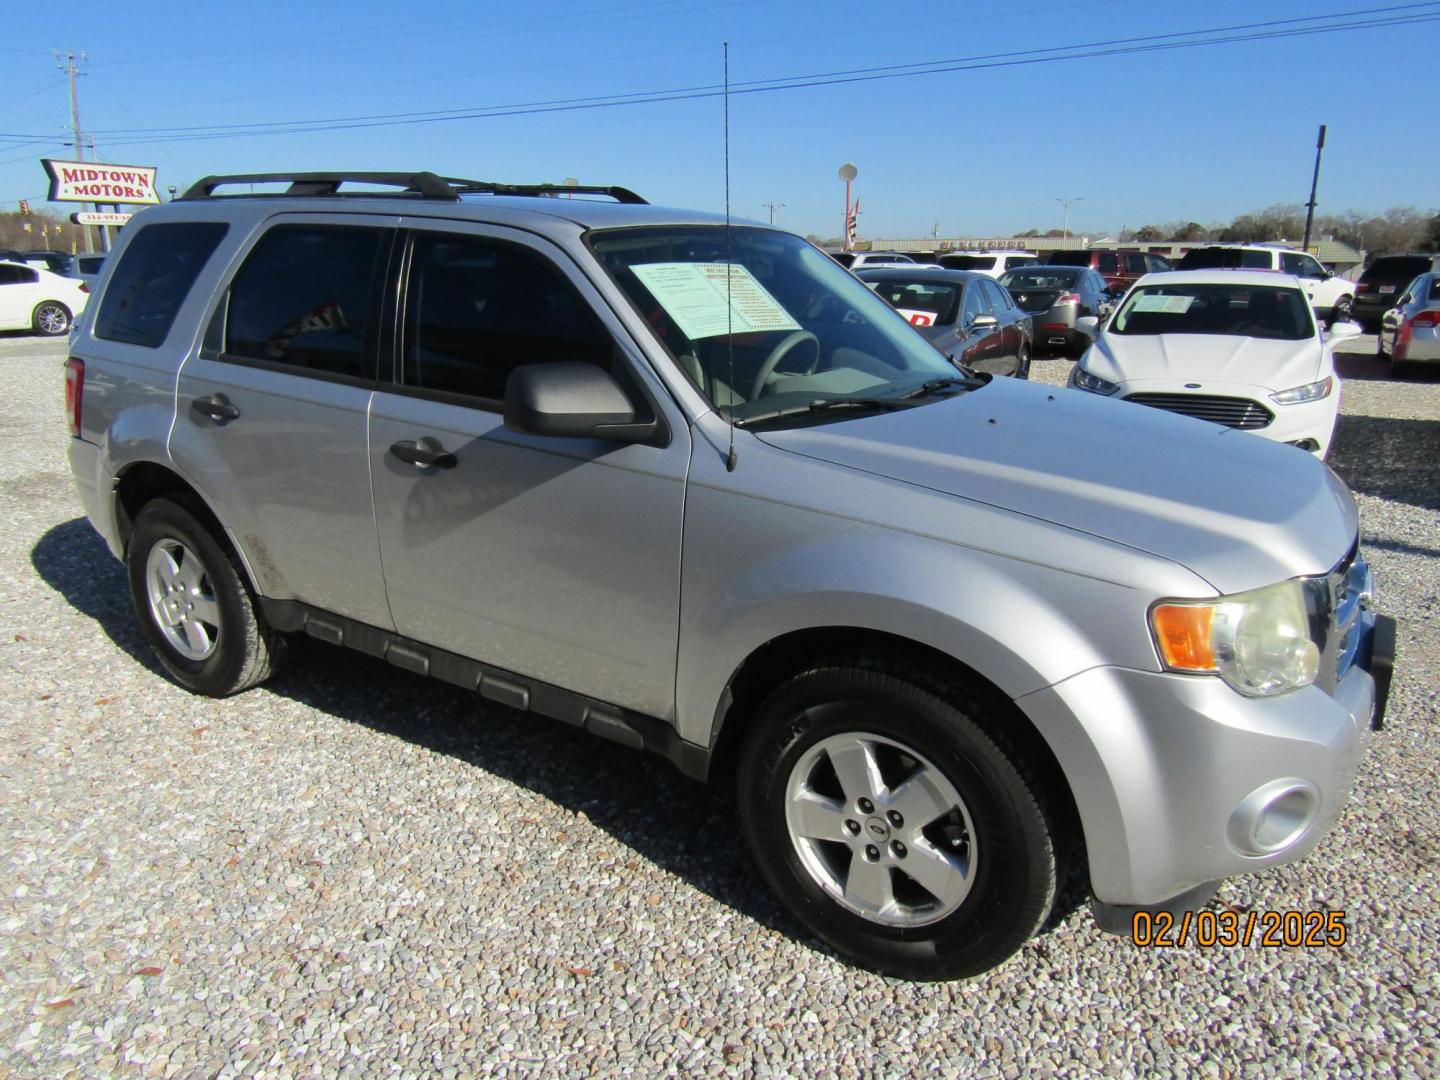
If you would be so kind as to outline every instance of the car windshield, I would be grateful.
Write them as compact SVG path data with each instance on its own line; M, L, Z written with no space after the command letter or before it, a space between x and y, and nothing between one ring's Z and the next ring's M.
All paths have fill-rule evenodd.
M594 254L648 323L684 373L720 414L737 421L822 400L897 397L939 377L961 378L964 372L913 330L888 304L824 253L794 235L758 228L711 226L670 226L596 231L589 238ZM831 419L845 418L839 410L822 414Z
M899 278L888 274L883 280L866 280L873 290L908 319L912 325L925 326L955 322L961 296L961 287L955 283L914 278Z
M1052 267L1031 267L1006 273L1000 279L1000 283L1010 290L1069 289L1075 286L1081 270Z
M1184 334L1226 335L1301 341L1315 335L1308 302L1298 289L1268 286L1197 283L1151 285L1133 290L1106 331L1124 335Z
M941 258L941 265L951 269L985 271L995 268L997 257L988 255L948 255Z

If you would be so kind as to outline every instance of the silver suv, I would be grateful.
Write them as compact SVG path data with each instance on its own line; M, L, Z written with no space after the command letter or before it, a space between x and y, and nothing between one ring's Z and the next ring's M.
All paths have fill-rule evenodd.
M297 634L344 646L669 759L690 776L735 783L740 820L764 878L803 923L858 963L914 979L970 976L1002 962L1045 922L1073 868L1102 927L1123 932L1136 912L1194 909L1227 877L1293 861L1313 847L1345 802L1368 725L1379 726L1393 649L1393 622L1372 614L1353 498L1311 455L1181 416L968 371L930 346L888 305L816 247L774 228L649 206L628 190L490 185L424 173L211 178L132 222L109 260L67 365L71 465L89 518L127 569L137 617L167 672L193 692L227 696L264 681ZM280 180L277 194L222 193Z

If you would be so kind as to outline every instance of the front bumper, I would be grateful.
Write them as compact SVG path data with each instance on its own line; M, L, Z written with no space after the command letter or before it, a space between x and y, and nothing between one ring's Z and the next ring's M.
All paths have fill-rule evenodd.
M1274 698L1245 698L1216 678L1101 667L1016 700L1059 759L1077 805L1088 850L1092 891L1100 907L1128 910L1203 903L1218 880L1298 860L1312 849L1344 806L1362 753L1366 729L1380 722L1393 650L1393 622L1363 615L1356 661L1330 694L1315 686Z

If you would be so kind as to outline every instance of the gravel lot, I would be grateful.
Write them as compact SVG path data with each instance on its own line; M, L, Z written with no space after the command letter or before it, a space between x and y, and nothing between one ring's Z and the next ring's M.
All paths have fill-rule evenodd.
M1436 769L1440 674L1440 378L1389 381L1368 337L1349 344L1342 425L1332 464L1356 488L1383 609L1400 619L1400 653L1387 730L1373 737L1354 797L1337 828L1304 864L1224 886L1221 901L1264 909L1344 910L1351 940L1339 950L1143 949L1099 933L1076 912L995 973L964 984L912 985L871 975L839 962L779 910L752 873L728 797L695 786L659 762L355 655L317 645L271 686L222 703L193 698L161 678L132 623L122 572L82 517L71 489L61 420L63 344L0 334L5 387L0 431L0 843L0 1076L94 1076L585 1074L884 1075L1017 1076L1023 1073L1379 1076L1440 1074L1440 897ZM1069 365L1044 360L1034 377L1059 383Z

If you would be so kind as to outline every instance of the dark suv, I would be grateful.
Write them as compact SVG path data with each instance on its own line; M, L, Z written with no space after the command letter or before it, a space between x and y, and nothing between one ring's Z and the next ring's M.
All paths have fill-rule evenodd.
M1357 283L1352 310L1353 318L1369 333L1378 332L1384 314L1395 306L1406 285L1416 277L1431 270L1436 257L1420 254L1382 256L1374 260L1363 272Z
M1051 252L1046 265L1079 266L1094 269L1104 277L1112 293L1122 294L1141 277L1148 273L1165 271L1171 269L1170 261L1161 256L1135 250L1072 249Z

